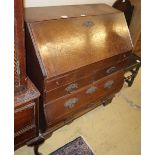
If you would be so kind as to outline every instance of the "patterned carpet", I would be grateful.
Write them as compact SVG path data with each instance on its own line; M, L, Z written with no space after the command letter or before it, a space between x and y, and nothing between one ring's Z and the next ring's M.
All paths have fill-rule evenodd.
M82 137L79 137L74 140L65 145L57 150L49 154L50 155L94 155L94 153L92 151L83 139Z

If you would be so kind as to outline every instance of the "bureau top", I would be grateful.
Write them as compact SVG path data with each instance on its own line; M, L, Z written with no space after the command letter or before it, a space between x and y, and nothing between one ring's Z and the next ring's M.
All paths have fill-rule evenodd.
M39 7L35 7L25 8L25 20L28 22L40 21L45 20L56 19L64 17L62 16L73 17L77 17L85 15L87 16L94 15L104 14L115 13L120 12L120 11L105 4L86 4L84 5L75 5L57 6Z
M101 4L103 5L96 5L72 6L65 6L65 9L62 7L58 7L58 11L54 15L50 15L54 13L52 9L54 7L48 7L48 12L51 8L51 14L49 14L45 11L39 18L38 9L33 11L32 16L36 16L35 18L36 22L31 20L27 20L27 24L35 49L36 54L43 69L43 71L48 78L54 77L80 68L85 66L114 56L120 54L127 52L132 50L132 43L128 28L126 22L124 15L122 12L116 10L109 6ZM64 9L67 14L62 14L66 16L65 19L60 18L58 19L50 19L51 17L54 18L62 13ZM84 16L80 16L77 14L89 13L94 15ZM67 17L73 15L78 16L75 18ZM43 8L40 10L46 10L47 8ZM72 10L72 12L69 12L69 8ZM100 13L96 15L93 13ZM84 9L88 7L88 10Z

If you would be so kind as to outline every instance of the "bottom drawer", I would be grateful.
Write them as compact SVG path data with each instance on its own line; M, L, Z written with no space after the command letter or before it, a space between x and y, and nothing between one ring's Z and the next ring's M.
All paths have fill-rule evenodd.
M124 80L122 71L120 71L106 77L100 80L96 81L90 85L83 88L71 94L64 97L60 98L45 105L44 109L47 123L47 126L51 126L61 121L70 117L74 114L78 112L79 112L79 110L89 106L89 104L98 100L101 98L108 96L112 94L116 93L122 88Z
M26 142L36 137L36 130L35 126L32 126L32 127L25 129L25 132L24 130L20 132L15 133L14 144L15 142L15 148L17 148L24 144Z
M31 102L33 103L27 103L27 105L20 107L22 108L18 108L15 110L14 117L14 124L15 132L17 132L28 126L36 124L35 123L35 102Z
M36 103L34 102L29 102L22 105L20 107L16 107L14 114L14 123L15 139L14 137L15 143L15 148L17 148L33 138L36 137L36 127L37 129L36 123L37 125L36 120L37 115L36 112Z

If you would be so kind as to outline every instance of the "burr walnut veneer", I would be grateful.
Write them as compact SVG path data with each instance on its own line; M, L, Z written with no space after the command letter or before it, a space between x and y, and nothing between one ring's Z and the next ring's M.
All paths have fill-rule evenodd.
M54 7L32 8L26 8L25 13L26 43L27 73L41 93L39 109L39 120L40 134L45 136L62 126L92 109L101 104L105 105L111 102L116 93L119 92L123 85L124 81L131 85L140 65L140 59L132 53L132 42L126 21L123 13L105 4L95 4L93 5L61 6ZM128 71L132 71L132 76L124 78L124 75Z

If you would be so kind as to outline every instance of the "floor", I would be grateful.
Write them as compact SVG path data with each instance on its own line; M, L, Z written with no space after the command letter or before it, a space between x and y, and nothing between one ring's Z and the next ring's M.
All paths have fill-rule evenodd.
M72 123L61 128L53 133L52 137L46 140L44 144L40 146L39 150L43 155L47 155L55 150L79 136L83 136L87 143L92 149L96 155L140 155L141 127L141 109L140 105L141 101L140 86L140 70L138 75L132 87L130 88L124 86L121 92L117 94L115 98L113 99L112 103L105 107L100 106L92 111L77 119ZM29 147L25 146L15 151L15 155L33 155L33 149Z

